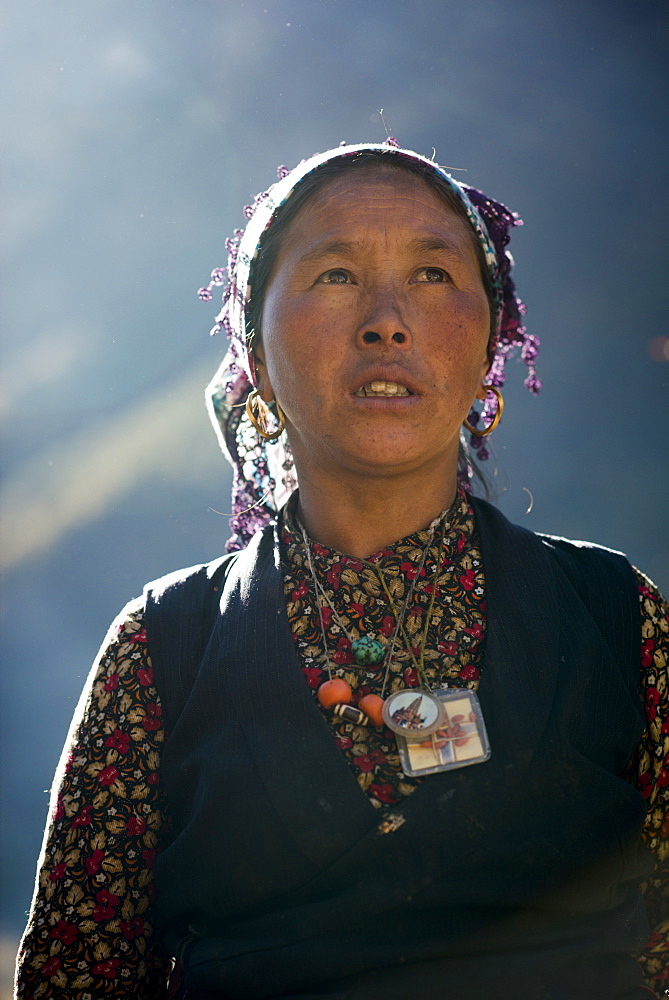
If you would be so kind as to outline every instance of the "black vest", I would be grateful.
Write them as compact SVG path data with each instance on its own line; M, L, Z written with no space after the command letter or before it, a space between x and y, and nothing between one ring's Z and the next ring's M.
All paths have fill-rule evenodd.
M488 599L486 650L479 695L493 750L489 762L429 777L388 815L373 808L340 751L301 673L286 615L276 538L271 527L258 534L242 554L166 578L147 588L147 632L168 730L161 771L174 829L156 862L156 923L168 951L182 959L188 998L338 998L342 1000L619 1000L646 996L633 954L646 946L647 928L639 883L653 865L638 841L645 815L645 799L622 777L644 729L639 692L640 617L634 577L625 558L606 550L539 536L511 524L491 505L475 501Z

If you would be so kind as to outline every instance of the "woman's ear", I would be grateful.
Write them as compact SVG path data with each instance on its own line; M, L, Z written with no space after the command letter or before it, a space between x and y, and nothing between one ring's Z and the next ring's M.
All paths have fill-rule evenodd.
M267 403L273 401L275 397L265 362L264 354L262 342L254 346L253 353L253 361L256 384L261 398Z
M490 363L487 358L481 370L481 382L476 394L476 398L483 402L486 398L487 392L487 386L484 384L489 373L490 367Z

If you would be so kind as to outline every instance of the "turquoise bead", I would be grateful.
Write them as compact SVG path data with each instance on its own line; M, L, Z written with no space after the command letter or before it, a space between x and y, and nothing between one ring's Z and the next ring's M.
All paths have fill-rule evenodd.
M351 646L356 664L363 666L366 665L375 665L383 661L384 655L384 647L379 640L366 636L362 636L352 642Z

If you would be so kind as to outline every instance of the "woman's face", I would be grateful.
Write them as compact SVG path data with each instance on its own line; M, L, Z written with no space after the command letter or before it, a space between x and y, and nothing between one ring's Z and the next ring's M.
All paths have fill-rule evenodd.
M487 346L490 323L489 309L469 228L424 180L395 168L383 168L335 178L314 195L290 224L267 288L262 317L262 342L257 351L260 392L267 402L276 397L286 415L288 433L299 477L320 471L330 475L395 476L418 471L450 478L455 475L460 427L488 369Z

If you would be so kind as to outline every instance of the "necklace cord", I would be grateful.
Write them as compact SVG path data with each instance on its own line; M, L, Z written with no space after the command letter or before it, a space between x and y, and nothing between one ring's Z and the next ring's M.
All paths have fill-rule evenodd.
M327 667L329 680L332 680L332 672L323 617L323 608L319 596L319 585L312 559L311 548L309 541L303 526L300 525L305 545L309 568L315 585L316 593L316 601L324 646L324 651Z
M384 698L398 636L400 631L422 686L431 691L424 667L424 654L427 634L436 596L437 584L440 568L440 560L446 533L447 522L444 518L445 512L431 523L429 533L418 568L409 587L399 615L382 569L377 564L365 559L357 560L372 569L380 581L389 603L396 625L386 653L384 677L380 697ZM421 641L420 662L416 657L404 624L407 611L431 548L438 523L443 519L442 528L436 560L436 567L432 593ZM353 640L336 608L318 579L313 561L310 541L301 522L300 527L306 552L309 569L313 580L326 661L329 679L332 680L332 671L323 616L323 600L329 606L339 625L351 643Z
M405 613L416 583L424 567L425 561L434 536L434 528L425 548L422 559L403 608L401 618L397 619L396 608L383 572L377 569L378 574L394 615L401 629L405 645L414 665L420 682L427 690L432 691L424 669L424 655L430 621L436 597L437 584L440 568L440 560L446 533L446 522L444 522L437 552L435 573L431 598L421 639L420 660L416 658L410 638L407 634L404 623Z

